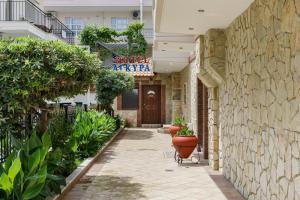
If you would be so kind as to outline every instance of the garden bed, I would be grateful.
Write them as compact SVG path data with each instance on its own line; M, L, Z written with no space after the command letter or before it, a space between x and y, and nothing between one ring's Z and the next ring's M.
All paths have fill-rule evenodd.
M115 139L124 129L125 128L119 128L114 135L109 141L105 143L94 157L90 157L84 160L77 168L77 169L72 172L66 179L66 185L62 190L61 194L54 197L53 200L61 200L76 184L90 168L101 156L110 145Z

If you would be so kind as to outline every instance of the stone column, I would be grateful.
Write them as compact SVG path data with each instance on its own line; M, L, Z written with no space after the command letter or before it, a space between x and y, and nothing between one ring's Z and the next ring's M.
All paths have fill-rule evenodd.
M208 101L208 122L209 142L209 165L213 168L211 169L218 170L219 168L219 118L218 120L219 112L219 104L218 87L214 87L216 88L210 88L208 91L209 98Z

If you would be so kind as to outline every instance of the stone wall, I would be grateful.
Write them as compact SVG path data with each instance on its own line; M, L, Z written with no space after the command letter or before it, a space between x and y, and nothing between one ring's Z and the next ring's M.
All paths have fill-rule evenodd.
M246 198L260 200L300 200L300 115L299 111L300 103L300 0L256 0L250 7L227 28L226 33L227 38L226 45L226 61L224 82L219 86L220 104L220 128L223 153L223 173Z
M197 77L198 79L197 74L199 71L199 66L197 65L195 60L192 62L183 69L180 73L180 87L182 92L181 93L181 105L182 115L185 119L187 123L189 123L191 129L196 133L198 132L198 125L197 121L198 113L198 107L197 102L198 104L197 97L198 99ZM184 94L184 88L186 85L186 94ZM183 99L186 98L186 100Z

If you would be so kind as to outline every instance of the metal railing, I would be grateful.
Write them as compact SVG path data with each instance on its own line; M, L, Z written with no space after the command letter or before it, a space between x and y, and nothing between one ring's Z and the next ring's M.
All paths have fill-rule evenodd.
M27 21L45 32L49 33L53 33L55 35L59 38L69 43L74 44L74 33L65 25L58 19L50 13L46 13L39 8L35 4L28 0L11 1L9 0L5 1L1 0L0 3L0 21Z
M151 28L144 28L142 32L145 38L153 38L153 29Z
M6 132L0 130L0 163L4 162L7 157L9 156L12 151L12 149L10 133L9 134L6 130Z

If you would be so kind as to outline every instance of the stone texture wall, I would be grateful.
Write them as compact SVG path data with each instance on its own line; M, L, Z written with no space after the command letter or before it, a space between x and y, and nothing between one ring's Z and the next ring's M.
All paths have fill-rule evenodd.
M180 72L180 87L182 92L181 93L181 105L182 115L193 130L196 134L198 131L198 125L197 121L198 113L198 104L197 100L198 96L197 79L197 74L199 71L199 66L197 65L195 60L194 60ZM186 85L186 94L184 94L184 85ZM186 102L184 102L184 98L186 95Z
M226 33L227 38L226 47L226 72L223 84L219 85L220 105L220 125L223 153L223 173L245 197L251 200L300 200L300 115L299 111L300 107L300 0L256 0L250 7L227 28Z

